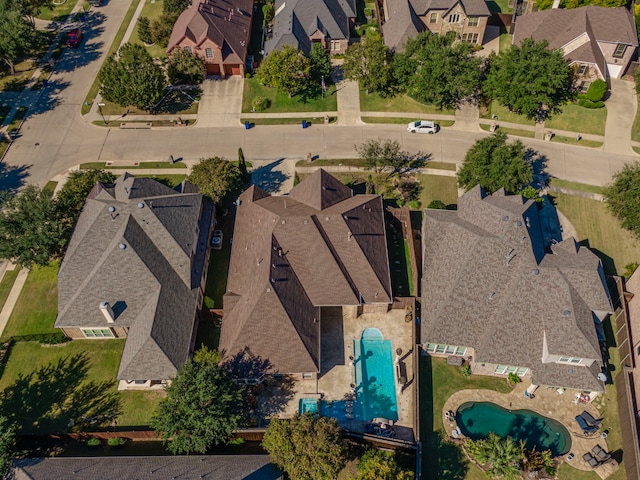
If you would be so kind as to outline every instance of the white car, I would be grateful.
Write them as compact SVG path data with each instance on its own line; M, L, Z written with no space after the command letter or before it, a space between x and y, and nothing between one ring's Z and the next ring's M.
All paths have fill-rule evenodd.
M436 133L439 129L439 125L432 121L427 121L423 120L421 121L417 121L409 123L407 127L407 131L411 133L425 133L432 134Z

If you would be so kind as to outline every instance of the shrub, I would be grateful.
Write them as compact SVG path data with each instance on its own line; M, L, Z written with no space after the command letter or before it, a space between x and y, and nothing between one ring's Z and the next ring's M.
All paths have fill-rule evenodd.
M420 201L416 200L414 200L407 202L408 209L409 208L413 210L417 210L420 209L421 203L420 205Z
M440 209L444 210L447 208L445 204L440 200L432 200L427 207L429 209Z
M60 332L49 334L44 334L40 340L42 344L50 345L54 345L66 343L69 339L64 333Z
M462 376L464 377L468 377L472 374L470 365L464 365L461 369Z
M268 98L264 97L257 97L253 99L252 104L252 109L255 111L262 111L267 109L270 105L270 101Z
M521 379L517 374L512 372L508 374L508 379L509 383L511 383L516 384L521 383L522 380Z
M153 42L166 49L170 38L174 24L177 19L177 15L173 14L162 14L159 18L150 23L150 34Z
M138 20L138 36L140 40L144 43L148 45L153 43L153 39L151 34L150 25L150 20L146 17L140 17Z
M109 446L114 447L121 446L125 444L126 443L126 439L121 437L111 437L113 438L109 438L107 442Z
M607 91L607 85L605 81L598 79L591 84L586 92L585 97L593 102L598 102L602 100Z
M93 437L91 437L86 441L86 445L92 447L96 447L101 445L101 440L97 438Z
M601 101L597 102L593 102L585 98L583 98L578 101L579 106L590 109L595 109L602 108L606 105Z
M637 69L633 76L634 77L635 87L637 93L640 93L640 69Z

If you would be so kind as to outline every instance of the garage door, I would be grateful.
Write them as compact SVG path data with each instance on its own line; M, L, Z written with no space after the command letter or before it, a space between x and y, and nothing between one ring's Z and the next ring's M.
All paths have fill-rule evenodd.
M241 75L241 66L239 65L231 65L231 70L230 68L231 75Z
M207 63L206 68L207 75L219 75L222 73L218 64L208 64Z

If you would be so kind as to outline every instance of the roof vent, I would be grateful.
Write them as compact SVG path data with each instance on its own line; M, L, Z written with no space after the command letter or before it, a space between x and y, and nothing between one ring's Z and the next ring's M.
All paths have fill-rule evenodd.
M330 219L330 217L328 216L324 218L326 219L324 220L329 221Z
M286 223L285 219L284 221L283 219L281 223L284 225Z
M125 250L126 248L126 244L122 243L121 244L120 242L119 247L121 250Z
M143 202L139 202L141 203L137 203L139 204L137 205L139 209L140 209L144 208L144 204Z
M507 222L509 220L509 216L508 215L504 215L506 216L503 216L502 220L505 222Z
M527 218L526 216L525 221L527 228L530 228L530 220L528 216Z
M537 268L532 270L532 274L536 276L540 274L539 268L538 270Z
M518 220L514 221L514 226L516 227L520 227L522 226L522 222Z
M571 375L572 373L573 375L573 368L568 368L567 373Z
M571 316L571 312L570 310L567 310L563 311L563 316L565 317L569 317Z
M304 220L304 223L305 225L308 224L308 220Z
M116 209L114 208L116 207L110 206L109 206L108 210L110 213L114 213Z
M493 292L489 295L488 299L491 300L495 297L496 292L495 291Z

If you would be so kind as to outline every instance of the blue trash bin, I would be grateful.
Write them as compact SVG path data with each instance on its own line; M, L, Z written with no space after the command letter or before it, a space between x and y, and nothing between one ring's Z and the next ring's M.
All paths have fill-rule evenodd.
M245 121L244 124L246 130L249 130L250 128L250 123L249 121Z
M302 120L302 128L305 129L307 128L307 122L306 120Z

